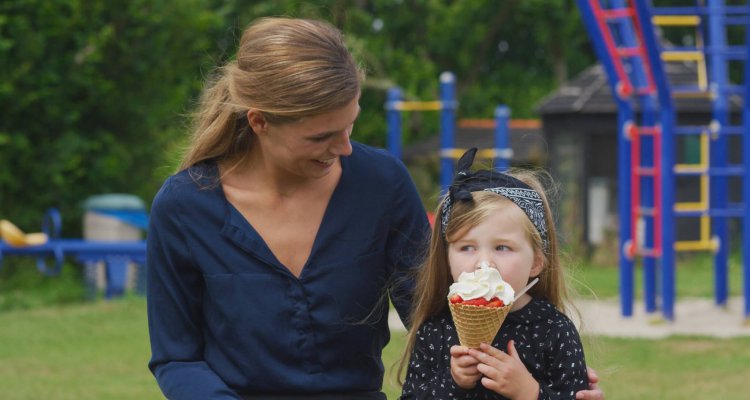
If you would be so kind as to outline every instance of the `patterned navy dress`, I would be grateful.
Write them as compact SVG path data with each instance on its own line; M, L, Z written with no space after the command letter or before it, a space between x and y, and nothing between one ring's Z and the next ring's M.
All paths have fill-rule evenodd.
M506 352L508 341L514 340L516 348L525 366L540 385L539 399L574 399L577 391L589 388L583 348L579 335L572 321L547 301L533 298L525 307L509 314L493 342L493 346ZM426 321L418 330L415 346L410 359L401 399L505 399L505 397L484 388L479 381L472 390L465 390L455 385L450 372L450 347L459 343L450 313L447 308L444 312Z

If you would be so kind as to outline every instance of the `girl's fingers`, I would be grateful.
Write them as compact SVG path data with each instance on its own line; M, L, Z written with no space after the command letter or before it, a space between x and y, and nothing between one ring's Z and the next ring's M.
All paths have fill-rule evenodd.
M460 356L469 354L469 348L464 346L456 345L452 346L451 345L450 352L451 356L456 357L460 357Z
M485 344L480 345L480 350L474 349L469 349L469 355L475 358L480 362L496 368L499 368L502 364L510 359L510 356L506 354L500 350Z
M479 362L477 359L469 355L465 356L463 356L456 358L454 358L457 366L464 368L472 367L476 366Z
M502 351L490 345L483 343L480 345L480 349L485 353L489 355L502 361L510 357L509 355Z

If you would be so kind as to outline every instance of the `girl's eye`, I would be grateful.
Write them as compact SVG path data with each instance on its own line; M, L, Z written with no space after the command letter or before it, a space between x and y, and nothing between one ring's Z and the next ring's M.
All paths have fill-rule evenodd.
M470 245L460 246L460 251L464 252L473 250L474 248L474 246Z
M498 245L496 248L497 251L507 251L511 250L510 247L509 247L505 245Z

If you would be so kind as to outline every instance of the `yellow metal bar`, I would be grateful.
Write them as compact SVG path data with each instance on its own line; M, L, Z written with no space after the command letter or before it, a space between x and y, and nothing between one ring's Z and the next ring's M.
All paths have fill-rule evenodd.
M684 173L704 173L708 171L705 166L698 164L677 164L673 167L675 172Z
M718 243L714 240L710 240L706 241L700 240L702 241L679 241L674 243L674 247L675 251L716 251L718 248Z
M700 240L702 241L709 240L711 235L711 221L710 216L706 215L700 216Z
M709 154L709 147L710 143L709 136L708 132L704 130L700 136L700 165L706 169L705 173L701 175L701 193L700 197L702 203L706 204L707 209L709 205L709 187L708 166L710 165Z
M708 86L707 71L706 66L705 57L701 57L703 58L697 62L698 85L701 90L707 90Z
M671 62L672 61L684 61L705 62L705 58L703 52L699 51L676 51L664 50L661 55L663 61Z
M674 204L674 211L706 211L706 205L701 202L680 202Z
M498 154L494 149L481 149L476 154L476 159L491 159L495 158L499 156L508 155L507 153L502 153ZM467 149L455 148L451 149L445 149L440 152L441 156L445 157L449 157L454 159L458 159L465 153Z
M700 16L684 15L658 15L652 17L652 22L654 25L665 26L695 26L699 25L701 20Z
M442 109L443 105L441 101L402 101L394 103L394 109L401 111L438 111Z

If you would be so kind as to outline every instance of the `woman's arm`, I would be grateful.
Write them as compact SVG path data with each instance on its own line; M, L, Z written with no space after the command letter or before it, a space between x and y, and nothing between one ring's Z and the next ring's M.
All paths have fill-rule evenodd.
M149 366L165 396L170 399L240 399L223 381L203 359L204 341L201 302L204 285L201 273L191 262L190 252L182 232L186 232L180 220L177 201L171 193L169 183L157 195L152 206L147 243L147 297L148 323L152 354Z
M414 269L418 264L428 243L429 231L429 223L427 219L427 215L417 190L406 169L401 162L396 160L395 170L397 174L395 186L388 190L393 190L388 210L388 215L391 219L391 223L386 244L386 253L392 286L391 299L404 325L408 328L414 287L413 275Z

